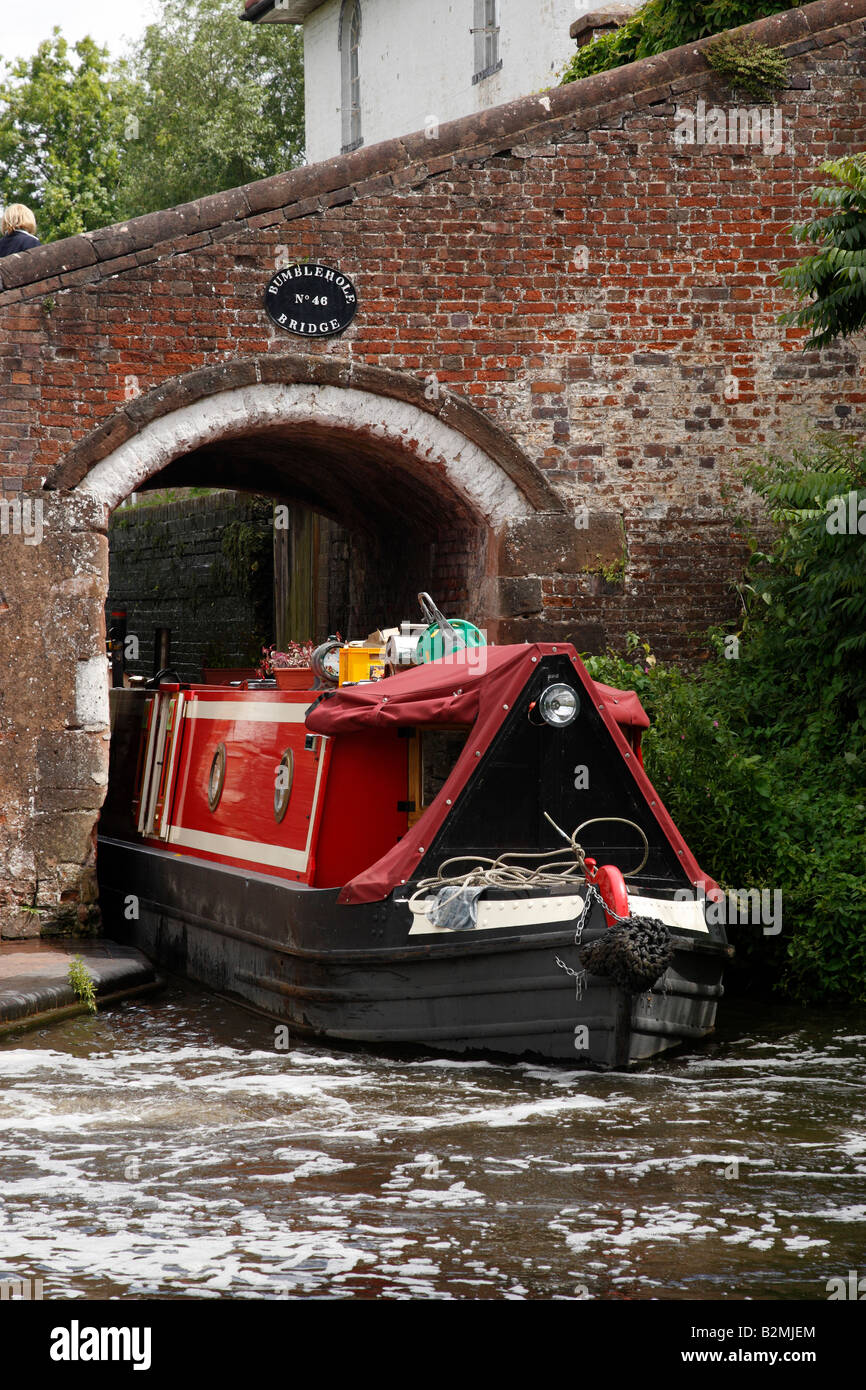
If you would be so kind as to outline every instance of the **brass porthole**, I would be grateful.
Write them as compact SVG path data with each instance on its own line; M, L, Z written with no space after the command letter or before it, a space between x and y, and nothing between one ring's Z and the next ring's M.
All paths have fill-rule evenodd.
M287 749L283 754L277 769L274 796L274 813L275 821L279 824L284 818L288 808L292 790L294 770L294 761L292 749Z
M209 807L212 812L216 810L221 798L225 777L227 757L225 743L219 743L214 753L210 768L207 787L208 803Z

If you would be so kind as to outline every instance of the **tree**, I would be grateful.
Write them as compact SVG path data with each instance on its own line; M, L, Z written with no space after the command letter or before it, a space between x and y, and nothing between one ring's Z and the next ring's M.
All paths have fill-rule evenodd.
M811 332L803 347L807 349L824 347L836 338L851 336L866 325L866 153L861 152L838 160L824 162L820 167L822 173L830 175L834 183L816 189L814 197L819 205L833 209L830 214L794 226L791 230L797 240L819 246L819 250L780 272L782 283L796 291L802 307L784 315L782 321L808 327Z
M159 23L148 26L130 61L138 95L131 106L119 202L126 217L157 210L289 169L301 162L303 149L303 65L301 33L295 26L257 26L239 21L237 0L163 0Z
M33 57L14 62L0 85L0 192L6 202L24 202L36 212L40 237L45 241L72 235L115 221L117 215L116 192L121 165L124 81L121 69L111 65L108 53L86 37L71 48L56 27L50 39L41 43Z

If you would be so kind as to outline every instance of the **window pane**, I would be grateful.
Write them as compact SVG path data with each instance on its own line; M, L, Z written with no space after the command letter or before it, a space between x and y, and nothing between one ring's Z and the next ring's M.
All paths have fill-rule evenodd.
M423 729L418 731L421 742L422 783L421 804L423 808L429 806L444 784L459 756L467 739L469 731L465 729L456 730L444 729Z
M475 73L487 72L499 62L499 29L497 21L497 0L475 0L474 10L475 52Z
M344 0L341 16L341 94L343 149L353 148L362 143L360 97L360 72L359 53L361 22L361 9L359 0Z

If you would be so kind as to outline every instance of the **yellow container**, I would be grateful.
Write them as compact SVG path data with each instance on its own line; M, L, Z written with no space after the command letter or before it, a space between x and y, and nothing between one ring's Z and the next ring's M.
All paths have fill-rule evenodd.
M339 685L381 678L384 674L384 648L379 646L342 646L339 653Z

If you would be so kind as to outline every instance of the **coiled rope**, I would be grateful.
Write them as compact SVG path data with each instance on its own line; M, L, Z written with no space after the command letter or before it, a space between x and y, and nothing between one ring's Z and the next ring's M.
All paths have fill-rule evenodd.
M639 865L624 873L624 877L634 876L643 868L649 857L649 842L642 828L631 820L621 817L595 817L583 822L569 835L544 811L544 816L566 843L562 849L537 852L507 851L494 859L483 856L463 855L454 856L442 862L436 875L421 881L407 903L413 912L424 913L424 907L415 905L417 901L450 886L455 887L454 898L464 889L494 888L522 890L540 888L561 887L584 881L585 855L577 836L589 826L601 822L624 824L636 830L643 841L644 853ZM469 871L446 873L450 867L457 864L471 864Z
M567 844L560 850L535 852L507 851L494 859L483 856L458 855L441 862L437 875L421 880L408 901L409 908L437 924L458 930L475 927L476 900L486 888L520 890L563 887L585 883L585 854L578 837L588 826L600 823L619 823L637 830L645 848L638 866L623 872L623 878L637 875L649 859L649 842L641 826L624 817L594 817L582 823L568 836L546 812L542 813ZM621 989L634 994L650 988L662 976L673 956L673 941L667 926L655 919L619 915L606 903L595 884L588 882L581 911L575 925L574 943L582 969L576 971L556 955L555 963L575 979L576 999L580 1001L588 974L605 977ZM615 920L615 926L591 943L582 944L582 934L594 901ZM468 871L447 873L452 865L470 864Z

